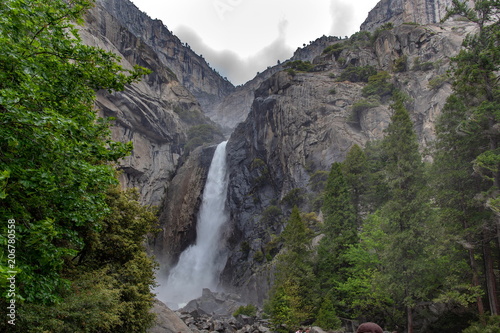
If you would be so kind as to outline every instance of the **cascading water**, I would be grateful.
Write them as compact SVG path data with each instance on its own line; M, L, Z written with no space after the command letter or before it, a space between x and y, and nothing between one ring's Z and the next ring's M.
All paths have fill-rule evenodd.
M198 217L196 242L181 253L178 263L170 272L166 281L157 288L157 297L162 301L172 307L180 307L191 300L202 296L202 288L216 289L219 281L219 276L227 260L227 255L220 245L221 241L222 227L229 218L225 207L228 181L226 162L226 141L218 145L214 154L209 170Z

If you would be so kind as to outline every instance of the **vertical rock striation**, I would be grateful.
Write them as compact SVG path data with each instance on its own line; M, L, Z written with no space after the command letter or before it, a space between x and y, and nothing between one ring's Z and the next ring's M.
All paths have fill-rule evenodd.
M423 25L441 22L446 14L447 7L451 7L453 0L381 0L369 13L367 18L361 26L360 30L374 31L380 26L389 22L395 25L399 25L403 23L415 23Z

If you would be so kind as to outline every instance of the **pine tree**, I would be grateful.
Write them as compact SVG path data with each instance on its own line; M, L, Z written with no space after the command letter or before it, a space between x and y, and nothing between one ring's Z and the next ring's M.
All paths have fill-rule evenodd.
M298 208L294 207L286 226L282 234L283 244L283 248L276 258L276 273L267 308L270 314L272 322L276 330L281 330L281 325L285 325L289 328L297 328L301 323L314 317L315 307L315 280L313 272L311 242L311 232L302 218Z
M356 144L354 144L346 155L346 159L343 161L342 166L346 181L352 196L352 201L357 219L357 225L360 226L361 222L361 216L362 206L361 208L362 197L366 191L368 178L367 174L368 168L367 161L367 157L364 151Z
M459 163L454 170L469 171L475 182L467 181L466 198L457 208L462 213L476 211L472 215L475 219L464 219L464 215L458 218L470 228L479 228L464 237L470 241L480 238L484 263L488 301L491 314L500 314L500 302L498 298L498 281L495 272L500 266L499 258L492 255L492 249L500 250L500 149L498 145L500 138L499 124L500 118L500 90L498 86L500 65L500 28L499 23L500 1L475 1L473 9L464 2L454 0L453 5L446 18L452 15L462 15L478 27L477 33L466 37L461 52L453 58L454 70L454 91L445 108L442 122L453 119L456 127L451 129L444 124L438 134L441 141L440 153L448 158L453 154ZM470 251L476 249L469 249L471 269L473 270L474 284L478 284L474 255ZM472 208L471 203L475 200L493 213L488 216L478 207ZM460 135L461 146L448 140L453 134L453 130ZM457 186L449 183L448 189L456 190ZM482 312L480 303L478 300L478 309ZM475 177L481 177L482 181Z
M429 229L430 216L423 190L425 185L424 166L418 148L417 138L413 128L413 124L405 107L402 98L398 96L393 105L394 112L382 143L382 148L387 159L383 170L385 174L385 181L389 190L389 199L381 209L381 214L387 222L383 227L386 235L386 245L382 258L382 280L390 291L394 300L406 308L408 333L413 333L413 309L419 302L429 301L434 287L440 284L438 272L443 268L435 266L436 259L428 255L429 249L432 245L432 236Z
M342 301L342 297L335 289L342 282L345 277L345 269L349 266L344 255L351 245L357 243L357 223L355 210L352 204L352 198L343 173L341 163L332 163L331 170L325 188L324 199L322 209L324 217L324 224L322 229L324 236L319 243L317 256L316 273L322 292L331 295L334 299L332 300L335 305L339 305Z

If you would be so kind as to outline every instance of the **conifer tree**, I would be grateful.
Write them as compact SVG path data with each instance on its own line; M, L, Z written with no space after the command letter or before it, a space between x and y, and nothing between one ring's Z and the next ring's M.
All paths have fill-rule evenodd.
M331 170L325 188L324 199L322 209L324 217L324 223L322 231L324 235L319 244L317 257L316 272L321 289L335 299L332 299L333 304L338 305L341 301L341 296L335 288L341 283L345 277L344 271L348 266L345 256L349 246L357 242L357 224L355 210L352 204L352 198L343 173L341 163L336 162L332 164Z
M342 167L346 182L351 193L352 198L352 202L355 212L357 220L357 225L360 226L361 222L361 207L362 197L367 187L367 170L368 172L367 163L367 158L365 153L358 144L354 144L346 155L346 159L342 162Z
M494 273L500 266L499 257L492 255L500 249L500 149L498 145L500 138L499 124L500 118L500 91L499 87L500 51L500 28L499 23L500 1L475 1L473 8L464 2L455 0L445 19L453 15L462 15L477 26L477 33L466 36L461 52L453 58L454 70L453 94L448 100L441 119L441 125L438 129L438 140L437 164L441 169L440 198L443 200L445 191L449 192L451 200L443 202L443 207L455 213L454 218L455 226L461 225L467 232L461 236L467 247L474 286L480 285L476 254L482 253L485 270L486 293L491 314L500 314L500 302L498 296L498 278ZM458 179L453 179L452 172L462 179L462 191L459 190ZM484 311L482 301L479 297L477 301L479 314Z
M404 306L407 313L407 327L409 333L413 333L413 309L420 302L430 300L434 288L440 284L438 272L443 269L434 265L437 258L430 257L427 252L432 245L432 236L430 228L427 203L422 191L425 185L424 166L419 152L417 139L412 122L404 105L402 97L397 96L392 107L394 111L386 136L382 142L382 147L387 158L384 169L385 178L389 191L389 199L381 209L381 213L387 222L383 226L386 236L386 245L382 258L382 280L390 291L395 301Z
M298 208L294 207L286 226L282 234L283 246L281 253L277 256L276 271L276 275L270 295L270 299L267 307L276 330L281 330L282 323L289 328L298 328L301 323L314 317L315 307L315 281L312 264L311 233L301 216Z

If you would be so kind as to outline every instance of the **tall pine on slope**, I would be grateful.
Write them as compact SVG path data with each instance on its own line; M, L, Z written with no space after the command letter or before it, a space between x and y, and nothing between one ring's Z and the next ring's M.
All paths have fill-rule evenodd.
M311 232L302 218L298 208L294 207L286 226L282 234L283 244L282 251L277 255L276 272L276 278L273 284L266 310L270 314L272 323L277 331L288 331L285 327L289 329L295 329L299 327L301 323L314 317L315 307L315 280L312 267Z
M395 301L406 308L408 333L413 333L413 311L416 305L420 302L429 300L433 287L440 282L435 280L438 276L434 270L443 268L437 267L432 267L433 258L429 258L428 249L432 242L427 223L429 219L427 203L422 191L425 185L424 166L418 150L417 138L413 128L413 124L405 107L401 96L397 96L393 105L394 114L391 118L391 123L388 127L386 136L382 142L382 148L387 159L383 170L389 193L389 199L381 209L381 213L387 223L382 225L386 235L386 247L382 257L382 279Z
M332 164L328 179L325 188L322 209L324 217L324 224L322 229L324 236L319 243L316 268L316 272L321 289L328 292L328 296L335 298L331 300L334 305L338 306L342 303L342 298L336 290L336 286L341 282L344 276L344 271L348 264L344 256L349 246L357 241L357 230L355 210L352 204L352 198L343 173L341 163L336 163Z

